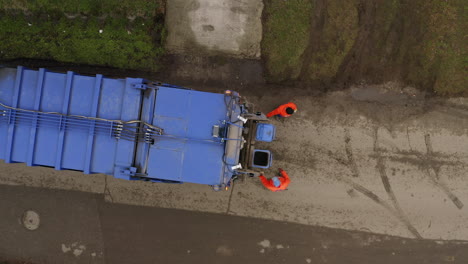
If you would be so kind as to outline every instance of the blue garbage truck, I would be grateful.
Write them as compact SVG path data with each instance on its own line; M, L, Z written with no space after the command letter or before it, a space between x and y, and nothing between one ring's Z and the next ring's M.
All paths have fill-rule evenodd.
M255 112L253 105L249 103L235 91L226 91L222 94L204 92L158 82L148 81L142 78L127 78L121 79L107 78L100 74L93 76L80 75L70 71L63 73L48 71L42 68L35 70L19 66L15 68L0 68L0 159L7 163L25 163L29 166L45 166L61 170L78 170L86 174L101 173L111 175L118 179L174 183L188 182L209 185L216 190L227 189L234 178L247 175L255 176L272 165L271 151L255 148L258 141L271 142L275 137L275 129L263 113Z

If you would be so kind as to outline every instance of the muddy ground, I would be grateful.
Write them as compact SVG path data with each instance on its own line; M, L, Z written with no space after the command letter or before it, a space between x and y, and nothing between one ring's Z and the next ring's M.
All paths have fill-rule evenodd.
M15 67L20 65L34 69L43 68L59 72L70 70L87 75L93 75L100 73L110 77L120 78L129 77L141 77L153 81L157 80L173 84L191 87L219 87L219 89L230 89L238 87L245 87L251 90L258 90L254 87L266 86L276 89L275 87L284 87L285 85L278 86L273 84L269 84L265 81L262 61L255 59L243 59L231 58L223 56L202 56L182 54L170 54L163 57L160 62L164 65L162 71L158 72L131 70L98 66L83 65L44 60L26 59L20 59L4 61L0 61L0 65L7 67ZM286 87L293 87L291 84Z

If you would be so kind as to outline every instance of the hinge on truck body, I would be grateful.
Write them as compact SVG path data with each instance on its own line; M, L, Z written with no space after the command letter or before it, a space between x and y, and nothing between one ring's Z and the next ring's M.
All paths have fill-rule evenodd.
M140 173L136 172L139 170L135 167L132 167L116 166L114 170L114 177L117 178L121 179L130 180L140 178L144 178L148 176L148 175L144 173Z
M141 83L134 83L136 84L132 84L133 88L143 90L149 89L147 88L149 87L145 84Z
M121 174L133 177L134 176L135 176L137 172L137 168L135 167L130 167L126 168L123 168L120 170Z

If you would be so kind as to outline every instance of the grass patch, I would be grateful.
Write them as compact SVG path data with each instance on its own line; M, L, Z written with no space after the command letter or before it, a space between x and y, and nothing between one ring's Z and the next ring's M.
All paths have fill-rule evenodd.
M308 0L294 0L290 1L278 0L265 1L264 18L264 32L262 42L262 54L265 60L269 81L282 81L297 78L300 73L302 64L301 57L308 44L311 18L313 9L312 1Z
M89 0L79 1L65 0L61 1L53 0L26 1L0 0L0 60L6 60L22 58L43 59L53 60L70 63L107 66L128 69L158 70L157 58L164 54L163 44L165 36L163 14L158 13L158 2L142 0L132 1Z
M340 81L349 85L356 82L367 81L376 83L397 80L416 87L442 95L468 95L468 11L465 0L442 1L438 0L333 0L319 2L304 0L271 0L265 2L262 51L265 61L268 81L298 80L327 85L332 84L340 85ZM311 3L319 3L315 7Z
M402 69L402 78L405 82L425 89L441 95L459 95L468 93L468 75L466 62L468 49L466 39L468 34L467 27L466 8L463 0L444 1L430 0L400 0L400 6L398 11L401 15L394 20L401 25L400 31L389 32L395 35L400 32L400 41L398 46L383 45L383 49L392 50L394 63L390 66ZM405 21L401 16L411 18ZM386 53L377 57L389 56Z
M311 54L310 63L303 66L308 68L308 79L328 83L335 77L338 72L340 66L353 45L356 39L358 32L358 19L357 0L333 0L327 2L326 12L324 15L324 24L319 39L315 42L316 47L313 47L314 52Z
M422 8L425 12L425 19L421 18L427 31L424 41L421 47L424 53L422 64L430 66L421 67L427 71L421 73L429 72L430 77L435 76L433 88L436 93L444 95L466 93L468 92L468 47L467 42L468 30L466 1L461 0L445 1L421 1Z
M161 1L155 0L0 0L0 10L10 9L23 10L35 13L46 12L64 12L72 14L81 14L98 16L105 14L114 14L121 15L138 16L150 18L160 12L159 8L161 8Z

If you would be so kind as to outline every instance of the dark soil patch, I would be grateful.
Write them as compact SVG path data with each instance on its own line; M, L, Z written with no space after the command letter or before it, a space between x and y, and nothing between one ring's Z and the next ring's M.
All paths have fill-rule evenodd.
M51 71L63 72L71 70L84 75L94 75L98 73L109 77L118 78L133 77L144 78L148 80L164 82L187 87L213 91L222 91L226 89L230 89L240 91L247 89L256 90L262 90L256 88L265 86L265 82L263 78L263 68L260 60L249 60L221 57L216 56L212 57L181 55L165 55L157 62L162 66L160 71L156 72L141 70L121 69L113 67L97 66L78 64L59 62L52 60L24 59L19 59L4 61L0 61L0 66L11 67L16 67L20 65L34 69L41 68L45 68ZM283 86L270 85L270 89L274 90Z
M267 79L272 81L295 82L320 90L343 89L355 84L379 84L390 81L397 81L419 88L429 94L458 96L468 94L468 70L467 63L468 53L466 38L468 31L466 15L466 1L460 0L449 1L427 0L353 0L347 1L331 0L316 0L310 16L308 43L305 49L299 49L302 55L298 61L291 61L291 56L288 52L288 45L275 46L275 42L262 41L262 51L267 73ZM264 17L265 22L264 39L269 39L285 31L283 25L275 27L277 21L282 22L280 18L270 15ZM302 5L302 9L297 6L291 10L304 10L308 4L295 0L294 5ZM274 5L266 3L264 12L270 14ZM290 62L285 70L273 70L285 64L284 61ZM292 22L288 26L292 29L297 25ZM273 57L269 52L273 47L275 52ZM272 0L271 2L282 2L279 0Z

